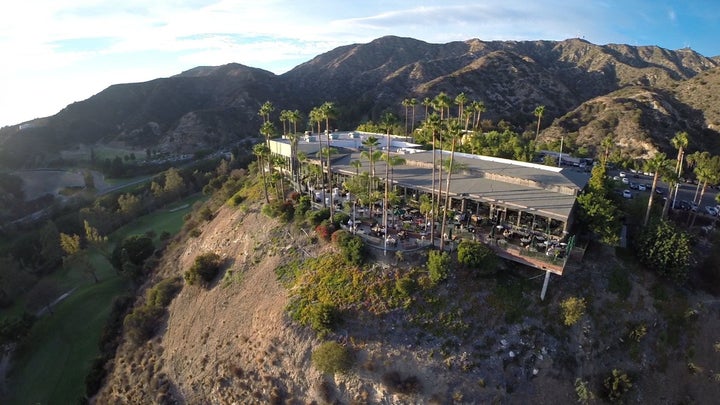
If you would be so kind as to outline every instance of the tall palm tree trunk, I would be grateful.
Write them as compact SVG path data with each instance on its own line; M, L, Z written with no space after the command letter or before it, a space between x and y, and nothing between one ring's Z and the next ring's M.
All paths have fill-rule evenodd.
M450 208L450 203L449 192L451 181L451 177L453 169L454 157L456 142L456 137L453 137L452 141L450 161L449 160L448 172L446 180L445 205L443 212L442 223L442 228L441 232L442 236L440 244L440 251L444 250L445 236L444 236L446 232L447 214Z
M644 225L647 225L649 218L649 217L653 202L653 198L656 189L659 172L660 171L656 171L654 176L650 194L648 201L648 204L644 220Z

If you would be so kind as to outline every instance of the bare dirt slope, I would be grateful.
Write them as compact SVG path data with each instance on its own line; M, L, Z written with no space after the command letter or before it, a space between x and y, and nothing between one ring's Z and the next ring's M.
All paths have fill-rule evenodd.
M289 294L277 281L273 270L286 259L288 250L302 251L308 257L325 253L332 246L321 243L314 245L303 231L276 223L253 208L221 208L213 220L201 226L202 235L169 247L156 279L182 274L199 254L213 251L226 258L228 265L210 289L186 285L169 307L167 321L156 337L138 349L122 344L109 377L94 403L178 403L182 404L325 403L443 404L448 403L578 403L574 385L577 378L586 381L596 397L603 396L603 381L615 368L628 373L634 386L622 398L629 403L711 403L720 396L720 351L715 347L720 339L720 306L717 299L697 294L687 300L646 272L630 271L631 292L625 299L609 291L609 270L624 266L611 250L603 249L587 253L583 269L552 280L546 302L538 299L542 279L526 269L517 270L516 284L502 284L497 277L478 280L460 271L424 298L433 310L424 321L417 321L422 312L415 309L391 311L379 316L361 312L346 317L341 329L327 337L350 346L356 355L355 365L348 375L322 376L311 364L312 349L322 342L312 331L294 325L284 313ZM562 325L559 303L568 296L586 297L587 313L575 326ZM365 270L388 274L398 270L381 257L380 261ZM647 332L633 340L630 333L643 324ZM509 321L507 312L519 309L522 315ZM522 285L521 295L509 292L513 285ZM454 328L464 331L459 336L447 331ZM433 331L435 324L446 330Z
M150 403L154 401L175 400L182 403L266 403L272 395L287 397L309 392L313 381L320 376L309 366L310 347L315 342L313 334L295 328L288 324L283 314L287 299L286 291L275 280L274 268L282 257L282 247L268 230L277 224L257 212L223 208L214 220L204 225L201 236L179 246L172 247L159 273L164 276L178 275L190 267L195 257L201 253L216 252L227 259L227 271L233 272L207 290L198 286L185 286L168 309L169 314L164 332L141 348L134 349L125 344L120 349L110 379L98 397L96 403Z

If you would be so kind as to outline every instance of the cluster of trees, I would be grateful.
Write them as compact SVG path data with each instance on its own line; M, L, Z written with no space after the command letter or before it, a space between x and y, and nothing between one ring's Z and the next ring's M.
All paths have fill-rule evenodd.
M639 260L649 268L657 269L663 276L681 283L687 279L692 255L692 243L690 235L677 223L670 220L669 209L674 199L673 191L681 180L684 168L690 169L699 181L693 201L699 205L708 186L720 183L720 156L713 156L707 152L697 151L685 157L685 153L688 146L688 133L679 131L671 141L677 152L677 158L668 160L666 153L658 153L643 163L643 171L652 173L653 179L642 222L642 227L633 241L635 247L634 251ZM603 151L599 165L594 166L586 191L578 197L581 223L603 243L614 245L619 241L620 215L619 202L608 179L607 168L614 145L613 137L610 135L604 139L599 149ZM658 198L656 191L659 180L666 182L670 187L661 210L654 209L654 202ZM686 225L693 225L698 214L697 210L688 215Z
M90 277L97 280L95 268L83 252L87 250L95 250L109 257L105 236L137 217L201 189L217 178L221 179L218 189L222 188L224 181L233 176L232 172L241 162L222 161L215 169L206 171L196 167L194 171L171 168L157 176L148 184L139 186L132 191L105 195L99 197L85 207L72 209L59 213L37 229L6 231L5 237L12 242L0 247L0 306L10 306L19 296L30 292L40 279L64 265L81 266ZM122 268L115 257L116 267Z

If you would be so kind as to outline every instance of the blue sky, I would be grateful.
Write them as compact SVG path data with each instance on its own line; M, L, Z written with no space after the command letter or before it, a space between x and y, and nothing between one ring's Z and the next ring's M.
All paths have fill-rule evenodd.
M486 40L559 40L578 36L596 44L621 43L632 45L655 45L672 50L689 47L706 56L720 56L720 8L712 0L684 1L650 0L591 0L530 2L523 0L421 0L309 1L287 0L127 0L123 1L81 0L29 0L4 7L0 22L0 51L3 57L0 66L0 127L56 113L72 102L83 100L113 84L144 81L171 76L196 66L224 64L234 62L265 69L280 74L319 54L343 45L368 42L385 35L397 35L438 43L475 38Z

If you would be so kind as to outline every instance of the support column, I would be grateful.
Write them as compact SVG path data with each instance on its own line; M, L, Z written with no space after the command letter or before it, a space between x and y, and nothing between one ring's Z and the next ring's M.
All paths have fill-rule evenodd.
M519 229L521 226L522 211L520 210L518 210L518 215L517 224L516 224Z
M541 294L541 301L545 301L544 300L549 282L551 273L549 270L546 270L546 272L542 289Z

